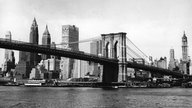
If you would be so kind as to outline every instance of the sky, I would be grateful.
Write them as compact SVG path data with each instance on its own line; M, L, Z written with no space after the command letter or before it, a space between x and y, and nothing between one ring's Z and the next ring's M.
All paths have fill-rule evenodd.
M41 45L41 38L47 24L51 35L52 41L59 43L61 42L61 37L62 33L61 29L62 25L74 25L79 27L79 36L80 40L86 39L98 36L101 34L115 33L120 32L126 32L128 38L138 46L146 55L151 56L155 59L159 59L160 57L165 56L169 58L169 52L172 47L175 51L175 57L180 60L181 56L181 40L184 30L188 38L189 52L189 56L192 56L192 16L191 12L192 8L192 0L0 0L0 38L4 38L6 31L11 31L12 35L12 39L16 40L25 41L29 42L29 37L30 29L32 22L35 16L37 21L39 29L39 40ZM0 49L0 64L4 63L3 62L4 56L4 49ZM18 52L15 53L16 61L18 61Z

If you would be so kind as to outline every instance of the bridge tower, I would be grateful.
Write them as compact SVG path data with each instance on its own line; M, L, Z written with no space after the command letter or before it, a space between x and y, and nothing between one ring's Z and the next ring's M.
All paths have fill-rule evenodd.
M108 77L113 74L113 75L115 74L116 77L113 78L115 78L114 81L119 81L117 82L126 81L127 72L126 61L127 63L126 50L126 33L120 32L121 33L116 33L104 34L100 35L102 36L102 52L103 56L107 57L108 58L118 59L119 61L117 66L113 65L114 69L110 69L113 67L109 65L108 64L110 72L110 73L108 72L103 72L103 79L105 79L105 76ZM104 74L108 73L107 76ZM106 67L104 64L104 68ZM104 69L103 69L104 71L106 70ZM112 71L113 73L111 73ZM118 72L115 72L116 71Z

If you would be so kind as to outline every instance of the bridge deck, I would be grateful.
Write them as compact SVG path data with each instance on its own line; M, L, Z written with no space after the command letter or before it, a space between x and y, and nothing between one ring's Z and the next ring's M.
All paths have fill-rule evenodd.
M35 45L30 43L18 41L12 40L8 40L1 38L0 39L0 48L3 48L17 50L29 52L38 53L53 55L64 57L68 57L70 58L83 60L88 61L92 61L97 63L106 64L104 65L111 64L113 65L111 66L118 65L118 60L116 59L107 58L100 56L95 55L86 53L79 51L70 50L66 49L56 48L50 48L40 45ZM127 67L140 69L148 71L155 73L158 73L168 75L172 75L176 77L179 77L188 76L190 75L185 75L181 73L177 72L174 72L167 69L158 68L156 67L139 64L131 62L127 62Z
M92 54L85 53L81 51L76 51L67 49L57 48L49 48L45 46L32 44L30 43L20 41L10 40L12 41L8 40L5 39L1 38L0 38L0 47L3 48L17 50L29 52L39 53L53 55L64 57L68 57L70 58L83 60L87 61L91 61L99 63L110 63L117 64L118 62L118 60L116 59L107 58L100 56L99 56Z

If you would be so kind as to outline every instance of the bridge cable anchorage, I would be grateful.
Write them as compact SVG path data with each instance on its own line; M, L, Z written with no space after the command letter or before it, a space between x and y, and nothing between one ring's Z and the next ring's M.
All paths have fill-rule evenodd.
M145 57L149 59L149 57L140 49L127 37L126 38L130 43L131 41L131 44L135 46Z

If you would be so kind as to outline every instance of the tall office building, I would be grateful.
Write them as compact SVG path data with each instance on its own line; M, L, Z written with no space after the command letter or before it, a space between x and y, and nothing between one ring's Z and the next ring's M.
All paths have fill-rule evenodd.
M184 33L182 39L182 60L184 61L188 61L188 43L187 38L185 32Z
M164 57L165 58L161 57L160 60L157 61L157 67L167 69L167 59L168 58Z
M31 28L30 33L30 37L29 42L33 44L38 45L38 37L39 39L38 30L38 26L35 18L34 18ZM30 53L29 55L30 61L29 59L30 65L30 66L35 67L38 63L39 59L38 61L38 53Z
M101 55L102 51L102 40L95 40L97 41L92 41L90 44L90 53L92 54L99 55L97 56ZM89 67L90 74L94 75L95 76L99 77L101 71L99 63L90 62L89 64L90 68Z
M19 53L19 61L15 69L15 70L17 73L17 75L18 79L23 78L29 78L30 73L32 68L36 66L40 60L39 59L38 53L25 52L21 51ZM31 27L30 34L29 42L32 44L38 45L38 27L35 17L34 19Z
M190 60L188 56L188 44L187 37L185 33L185 31L182 38L182 59L180 63L181 63L181 68L182 66L181 71L185 74L189 74L189 73L190 69L189 71L190 64Z
M62 28L62 44L63 44L62 48L71 50L76 51L80 50L79 49L79 42L78 44L79 38L79 28L78 28L74 25L63 25ZM74 59L67 58L63 57L61 57L60 67L61 69L61 78L63 79L72 78L73 76L73 71L72 71L74 67ZM73 44L69 44L67 43L72 43L70 42L74 42Z
M3 64L2 71L9 72L10 72L10 70L15 68L15 61L14 52L12 50L6 49L5 50L5 60ZM9 31L5 34L5 38L7 41L11 41L12 36L11 38L11 32Z
M9 61L7 60L11 59L11 50L7 49L5 49L5 61ZM12 36L11 38L11 32L9 31L7 31L6 35L5 33L5 38L7 41L11 41Z
M170 49L170 59L168 69L171 70L175 69L176 67L176 62L175 58L174 49Z
M43 34L42 41L42 45L44 45L46 47L50 48L51 44L51 38L50 34L48 30L48 26L46 24L46 28ZM45 60L51 57L49 56L51 55L48 55L42 54L41 59Z
M15 70L17 74L17 76L16 74L17 79L29 78L30 73L32 68L31 67L29 62L30 58L29 59L30 56L29 55L30 53L29 52L19 51L19 61L17 65L16 66Z

